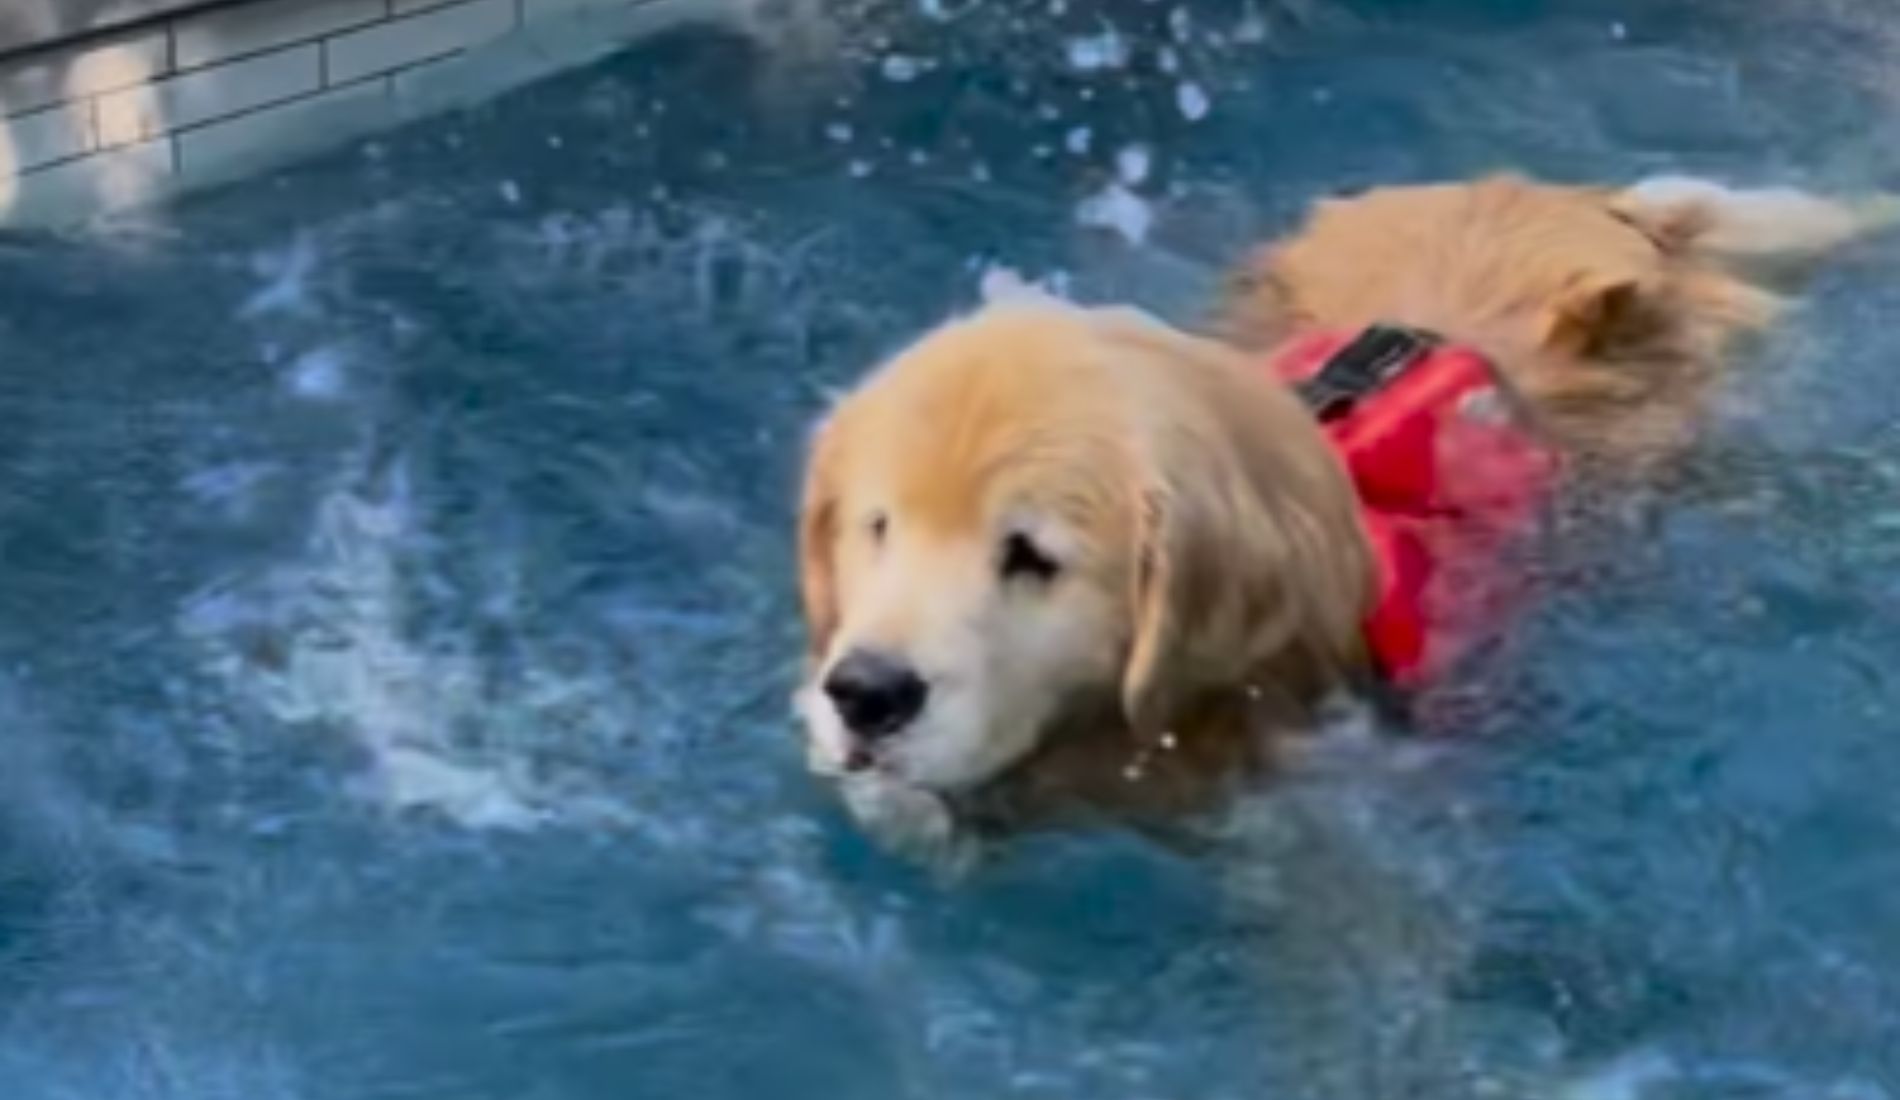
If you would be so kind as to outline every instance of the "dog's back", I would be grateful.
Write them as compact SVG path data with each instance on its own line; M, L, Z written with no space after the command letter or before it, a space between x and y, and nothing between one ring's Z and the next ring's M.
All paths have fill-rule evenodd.
M1636 457L1668 451L1685 439L1709 383L1735 338L1763 327L1776 315L1780 300L1746 275L1749 262L1810 255L1842 243L1883 216L1794 191L1739 191L1685 178L1649 181L1622 191L1542 184L1514 176L1469 183L1386 188L1318 204L1306 226L1252 258L1231 286L1223 323L1227 336L1248 347L1266 348L1311 329L1354 330L1380 321L1420 327L1486 352L1567 446L1585 452Z

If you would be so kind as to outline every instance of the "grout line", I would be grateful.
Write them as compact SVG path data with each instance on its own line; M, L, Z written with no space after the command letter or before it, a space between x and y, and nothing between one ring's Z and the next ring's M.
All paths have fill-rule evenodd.
M202 72L230 64L302 47L311 44L327 44L336 38L386 24L389 20L386 13L363 21L348 23L286 42L258 46L227 54L187 67L174 67L173 75L184 75ZM328 61L326 51L323 64L326 74Z
M177 20L247 4L252 0L205 0L173 11L152 14L122 21L78 30L68 34L54 36L0 50L0 64L40 54L54 53L70 49L82 50L92 45L110 41L158 27L169 27Z

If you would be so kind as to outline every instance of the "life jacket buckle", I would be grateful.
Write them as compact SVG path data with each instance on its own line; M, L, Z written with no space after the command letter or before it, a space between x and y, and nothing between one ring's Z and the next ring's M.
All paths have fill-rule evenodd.
M1295 390L1320 422L1334 421L1350 412L1361 399L1373 393L1414 365L1439 341L1435 335L1421 330L1395 325L1371 325L1329 357L1317 372L1295 385Z

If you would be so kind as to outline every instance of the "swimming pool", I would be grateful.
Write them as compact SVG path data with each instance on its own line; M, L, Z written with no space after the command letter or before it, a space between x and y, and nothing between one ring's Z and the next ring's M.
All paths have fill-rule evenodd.
M1894 185L1900 32L1876 0L1730 5L1665 1L943 4L861 5L775 54L711 32L684 32L481 108L85 235L0 238L0 1096L25 1100L625 1100L638 1097L1335 1098L1434 1097L1866 1098L1900 1096L1900 688L1900 387L1893 383L1900 243L1872 242L1827 268L1804 311L1740 373L1693 469L1662 509L1598 516L1564 588L1465 689L1468 734L1427 743L1336 735L1302 772L1239 807L1195 856L1101 833L1028 842L969 882L946 886L872 851L803 772L787 700L800 640L790 590L789 508L805 424L833 388L973 294L991 262L1189 321L1224 259L1323 191L1509 166L1580 179L1684 168L1739 180Z

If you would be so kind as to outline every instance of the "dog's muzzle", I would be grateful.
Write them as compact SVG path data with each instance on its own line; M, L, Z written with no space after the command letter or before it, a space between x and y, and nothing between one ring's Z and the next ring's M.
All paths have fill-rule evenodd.
M874 650L856 649L846 654L828 671L821 686L847 731L859 742L846 765L856 771L870 764L870 747L904 730L922 711L929 697L929 685L910 664L895 657Z

